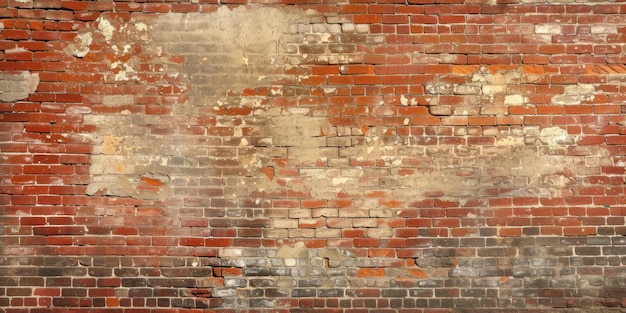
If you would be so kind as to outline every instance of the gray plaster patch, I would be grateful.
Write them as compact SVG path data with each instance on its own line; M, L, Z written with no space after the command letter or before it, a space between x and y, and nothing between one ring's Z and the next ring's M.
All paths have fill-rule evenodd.
M0 73L0 101L11 102L23 99L34 93L36 90L40 81L38 73L32 74L28 71L24 71L20 72L6 72Z

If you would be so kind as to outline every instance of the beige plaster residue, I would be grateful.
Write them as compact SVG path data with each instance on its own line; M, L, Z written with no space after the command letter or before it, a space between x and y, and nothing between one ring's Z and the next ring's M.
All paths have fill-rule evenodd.
M567 187L578 182L574 164L584 161L585 157L566 156L568 147L576 145L577 136L568 134L566 130L558 127L550 127L542 128L529 126L518 131L507 132L499 135L495 145L491 146L438 145L412 146L398 137L385 137L382 132L371 129L359 144L348 150L340 150L340 154L350 153L353 160L367 164L367 160L376 160L385 161L377 168L355 166L349 169L317 168L299 170L301 177L306 178L299 187L310 192L313 197L320 199L332 199L340 193L356 198L368 195L368 186L373 190L386 190L380 195L398 199L416 199L433 196L455 199L493 196L494 190L500 190L501 196L521 197L526 196L556 197L569 195L572 191ZM359 208L368 208L371 215L377 207L377 202L370 206L364 202L359 204ZM601 160L608 161L605 156L598 155Z
M324 130L330 128L330 126L325 118L296 115L290 115L286 116L277 116L270 118L269 124L266 128L267 133L272 139L273 146L288 147L288 157L302 162L313 161L324 157L322 148L326 146L326 139L324 136Z
M575 85L565 86L563 95L556 95L551 98L551 103L555 105L576 105L580 104L584 101L589 101L594 99L594 95L595 89L593 85L589 84L579 84Z
M26 98L31 94L35 92L39 84L40 80L38 74L32 74L26 70L21 72L10 72L0 73L0 101L11 102Z
M222 164L231 162L233 153L240 168L263 178L271 176L269 171L259 172L269 158L279 155L307 162L321 157L320 149L326 141L320 134L320 128L326 127L324 119L298 114L288 117L268 112L265 100L282 92L281 82L295 83L298 77L284 72L295 62L293 48L305 39L298 31L298 23L307 23L317 13L290 7L221 7L214 12L181 14L133 15L127 21L123 15L104 14L99 17L95 26L82 31L66 49L67 53L79 58L86 56L94 46L102 46L106 53L109 72L105 80L112 83L145 85L149 89L173 90L172 98L176 97L171 116L151 115L134 111L139 94L94 95L92 101L119 111L115 114L100 113L86 116L86 120L98 127L98 134L92 138L95 145L91 169L92 181L88 188L89 195L99 193L116 196L156 199L164 199L168 196L198 194L197 180L205 171L210 173L214 162ZM219 116L216 120L217 127L234 128L234 134L223 139L239 142L238 147L219 155L228 148L220 149L207 145L211 126L200 123L192 125L187 124L232 108L253 108L255 112L246 117ZM247 121L262 126L266 142L275 141L266 148L252 145L243 132ZM244 90L277 85L269 95L243 96ZM235 189L248 189L244 179ZM241 191L234 191L225 196L236 196ZM158 175L169 179L154 179L151 175ZM201 128L205 130L187 134ZM170 135L158 134L162 130ZM257 153L247 153L255 148Z
M527 77L521 68L513 69L492 69L485 67L480 67L471 72L463 70L456 74L468 75L466 83L451 83L442 78L437 78L425 86L425 90L428 96L429 110L432 115L459 115L463 116L486 115L505 115L509 112L507 106L514 105L526 105L529 99L521 91L520 87ZM463 102L456 105L440 105L440 97L450 95L462 96Z
M82 31L76 36L72 42L68 44L68 45L64 50L67 54L73 55L79 58L85 57L90 51L90 46L93 41L93 36L92 32L86 31L88 32Z
M276 258L291 259L305 259L309 257L308 249L306 248L305 244L301 242L297 242L293 247L288 245L284 245L280 247L276 254Z
M200 106L214 103L215 99L228 95L239 95L244 89L259 86L266 86L282 78L285 62L281 57L291 39L289 34L297 30L297 20L307 20L306 13L295 8L283 7L278 8L268 7L257 7L251 8L242 6L232 9L222 6L216 11L206 14L171 14L161 15L153 25L151 33L155 47L170 55L181 55L185 57L185 62L180 70L189 83L190 88L191 106ZM191 110L190 106L184 109Z

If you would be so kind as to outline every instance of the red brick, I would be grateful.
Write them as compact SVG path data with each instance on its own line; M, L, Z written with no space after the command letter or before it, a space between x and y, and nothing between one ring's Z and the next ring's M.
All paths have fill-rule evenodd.
M233 239L229 238L212 238L210 239L206 239L204 245L208 247L228 247L232 245L233 243Z
M4 29L0 35L0 39L7 40L24 40L29 39L30 33L28 30L8 29Z
M167 13L171 11L171 5L169 4L148 3L146 3L144 4L143 5L143 12L150 13Z
M468 122L469 125L496 125L496 117L477 117L471 116L473 117L469 117Z
M85 233L85 228L82 226L43 226L39 227L34 227L32 232L36 235L81 235Z
M522 236L522 229L520 228L501 228L499 231L499 235L505 237L518 237Z
M183 13L198 12L199 12L200 7L198 4L188 3L174 3L172 4L171 5L171 12Z
M314 75L335 75L339 74L339 66L335 65L331 65L323 66L319 65L321 66L315 66L311 69L311 73Z
M8 50L4 51L5 56L4 54L6 60L9 61L29 61L33 60L33 52L22 49L18 49L16 50Z
M387 24L408 24L409 20L409 16L407 15L393 14L385 14L383 15L382 16L382 23Z
M368 15L364 14L355 14L353 18L354 19L354 23L359 24L367 24L382 23L382 17L381 15L373 14Z
M597 234L597 228L595 227L590 226L586 227L564 227L563 230L563 235L568 236L580 236L593 235Z

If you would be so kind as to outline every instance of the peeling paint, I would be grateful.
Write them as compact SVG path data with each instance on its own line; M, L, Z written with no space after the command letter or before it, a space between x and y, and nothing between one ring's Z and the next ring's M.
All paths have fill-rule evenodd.
M98 29L100 32L104 37L107 43L110 43L114 33L115 29L109 20L102 16L97 19L98 25Z

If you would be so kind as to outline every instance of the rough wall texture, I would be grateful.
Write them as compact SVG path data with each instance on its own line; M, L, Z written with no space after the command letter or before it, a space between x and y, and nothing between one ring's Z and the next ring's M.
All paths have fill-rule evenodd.
M249 0L133 1L0 0L0 204L0 310L7 313L72 312L348 312L623 312L626 308L626 230L625 221L626 117L626 5L602 1L364 0Z

